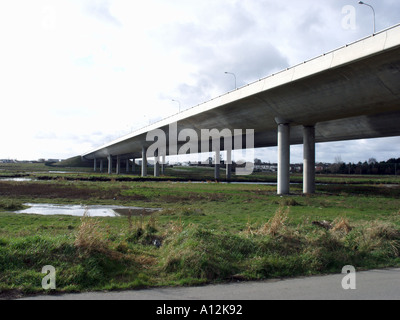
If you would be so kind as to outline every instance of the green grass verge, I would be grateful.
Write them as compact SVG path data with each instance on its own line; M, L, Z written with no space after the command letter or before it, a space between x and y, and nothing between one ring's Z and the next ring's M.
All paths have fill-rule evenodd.
M276 196L276 187L265 185L243 185L212 183L197 184L169 182L73 181L59 179L54 181L0 182L0 290L4 297L18 294L45 293L40 284L44 276L41 271L46 264L56 267L56 292L79 292L93 290L131 289L153 286L167 286L192 285L241 279L246 280L340 272L343 265L354 265L358 270L399 265L400 237L400 188L378 185L320 185L315 196L302 196L300 186L292 186L293 195L285 197ZM164 208L161 212L149 217L132 216L113 218L23 215L11 211L21 209L24 202L51 203L113 204ZM311 222L328 220L333 228L329 230L316 226ZM160 248L154 245L155 239L161 243Z

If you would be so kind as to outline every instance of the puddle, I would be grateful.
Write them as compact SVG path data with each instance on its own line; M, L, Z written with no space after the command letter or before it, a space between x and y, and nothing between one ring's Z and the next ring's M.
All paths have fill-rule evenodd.
M237 184L254 185L277 185L277 183L275 182L224 182L222 183L231 184ZM293 184L292 182L291 184Z
M33 179L31 178L0 178L0 181L9 181L20 182L33 181Z
M207 184L211 183L217 184L215 183L228 184L233 184L252 185L272 185L276 186L278 184L275 182L245 182L247 181L239 182L234 182L222 181L218 182L212 181L184 181L182 182L172 182L175 183L190 183L197 184L195 183L203 184ZM296 185L301 184L303 183L294 182L289 183L292 185Z
M47 173L52 173L65 174L69 174L69 173L73 174L77 173L75 174L82 173L86 173L88 172L69 171L47 171ZM42 173L44 172L39 172Z
M145 208L135 207L112 206L96 205L91 206L73 205L42 204L36 204L26 203L25 206L29 206L29 208L24 210L16 211L16 213L27 214L50 215L61 215L78 216L82 216L86 213L88 215L92 217L115 217L123 215L127 215L138 216L142 214L143 216L150 215L155 212L162 209Z
M397 184L383 184L382 187L391 188L397 188L400 186Z

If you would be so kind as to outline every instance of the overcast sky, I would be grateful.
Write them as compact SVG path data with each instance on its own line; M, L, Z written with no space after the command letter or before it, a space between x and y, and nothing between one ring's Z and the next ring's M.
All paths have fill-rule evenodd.
M81 154L112 140L177 112L180 105L171 99L179 100L182 111L234 89L234 78L223 72L227 71L237 74L237 85L241 86L369 35L373 29L372 9L352 0L289 0L283 1L261 0L151 0L143 1L113 0L13 0L0 3L0 101L1 111L0 134L0 158L22 159L55 158L67 158ZM317 161L332 162L338 155L346 162L365 161L374 156L378 161L400 156L400 137L395 138L317 144ZM378 31L400 23L400 0L371 0L367 2L375 7ZM255 155L265 161L276 162L276 148L257 150ZM302 146L292 146L292 162L302 162ZM344 6L355 7L354 19L347 19L349 11L343 11Z

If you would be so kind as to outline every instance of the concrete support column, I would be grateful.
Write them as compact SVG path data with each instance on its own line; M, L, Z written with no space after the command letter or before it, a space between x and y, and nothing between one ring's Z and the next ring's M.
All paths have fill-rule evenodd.
M117 157L116 173L118 176L121 172L121 160L119 154Z
M129 159L127 159L126 162L126 173L129 173Z
M142 168L141 173L142 177L146 177L147 175L147 157L146 152L147 154L147 148L143 146L142 149Z
M108 174L112 174L113 161L112 156L113 155L109 155L108 158Z
M162 157L161 172L162 175L165 175L165 167L166 157L164 154Z
M232 172L232 150L227 150L226 168L226 178L227 180L231 180Z
M136 170L135 165L135 160L137 159L133 158L132 162L133 160L132 167L132 173L135 173L135 168Z
M94 172L98 171L97 170L97 160L95 157L94 162Z
M303 130L303 173L303 193L307 194L311 194L315 193L315 126L305 126Z
M159 177L160 175L160 158L158 154L158 152L157 150L154 160L154 177Z
M290 124L282 123L278 125L278 182L277 191L278 195L285 195L290 193Z
M100 160L100 172L103 173L103 160Z
M218 149L215 153L215 159L214 176L215 180L219 180L220 178L220 152Z

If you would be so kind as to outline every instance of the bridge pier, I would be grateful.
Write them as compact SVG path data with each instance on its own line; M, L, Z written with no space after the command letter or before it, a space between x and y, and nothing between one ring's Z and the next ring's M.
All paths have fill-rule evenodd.
M116 172L116 173L118 176L121 172L121 160L119 154L117 157Z
M135 160L137 159L133 158L132 161L133 161L132 166L132 173L134 174L136 169L135 166Z
M142 166L141 175L142 177L146 177L147 175L147 157L146 152L147 154L147 148L143 146L142 149Z
M303 131L303 191L304 194L311 194L315 193L315 126L304 126Z
M290 124L286 123L278 123L278 176L277 195L286 195L290 193Z
M165 175L165 170L166 156L164 155L162 156L161 171L161 175Z
M103 173L103 159L101 159L100 162L100 173Z
M97 170L97 160L98 159L94 158L94 172L98 171Z
M226 178L227 180L231 180L232 174L232 150L227 149L229 150L227 150L226 169Z
M108 158L108 174L112 174L112 168L113 162L112 155L108 155L107 160Z
M214 176L215 180L219 180L220 178L220 152L218 149L215 153L215 159Z
M160 158L158 154L158 150L157 150L155 155L154 162L154 177L159 177L160 175Z

